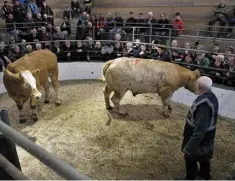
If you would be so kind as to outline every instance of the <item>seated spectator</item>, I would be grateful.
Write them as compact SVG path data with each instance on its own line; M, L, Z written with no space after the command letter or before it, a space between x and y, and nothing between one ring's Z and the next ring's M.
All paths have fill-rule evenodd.
M180 16L180 14L178 11L175 15L175 17L172 21L173 27L174 29L172 31L172 36L175 36L182 35L184 28L184 23Z
M31 14L31 15L33 18L37 15L38 11L37 5L33 2L35 1L27 0L25 0L26 12L26 14Z
M20 50L22 53L22 55L25 55L26 53L26 40L24 39L22 39L21 42L20 46L19 44Z
M6 66L10 63L11 63L11 61L7 56L8 54L6 49L5 48L5 43L2 41L1 40L0 47L0 71L4 71Z
M42 7L43 5L43 1L45 0L36 0L36 4L38 7Z
M202 67L209 67L211 64L210 60L208 58L207 59L205 55L207 54L203 52L203 51L207 50L206 49L205 46L201 46L199 50L201 50L202 52L199 52L201 51L196 52L196 56L194 62L196 65L200 65L201 67L199 69L201 73L204 73L208 71L209 70Z
M9 50L8 52L8 56L12 63L13 62L17 60L23 56L22 51L21 53L20 48L18 45L14 45L16 46L12 49L14 50Z
M42 26L41 31L38 36L39 36L39 41L48 41L52 40L51 34L47 32L45 27L43 27Z
M159 41L157 40L153 40L152 43L153 44L149 51L149 56L152 60L153 59L157 60L159 56L158 49L157 45L159 45Z
M77 41L77 44L74 55L75 56L75 60L79 60L82 61L80 60L84 61L86 58L86 50L84 46L81 41Z
M179 48L178 45L178 41L176 40L172 40L172 45L171 43L172 49L171 48L172 54L172 60L177 62L181 62L184 57L184 53L180 50L176 49Z
M47 21L50 22L54 27L54 14L51 8L51 7L48 6L44 0L43 2L43 6L41 8L41 12L40 12L42 16L46 15L47 17Z
M8 19L6 18L10 15L9 14L13 13L12 10L11 6L9 5L8 1L4 1L4 5L2 7L2 11L4 18L5 18Z
M95 44L93 51L93 53L90 52L90 56L92 60L101 60L101 54L102 46L100 41L97 41Z
M40 43L36 43L35 50L41 50L42 49L42 45Z
M40 31L41 27L47 26L47 21L46 23L45 19L42 18L40 13L39 12L36 16L35 21L35 23L38 31L39 29Z
M233 54L234 52L234 48L231 46L227 46L225 52L225 54ZM228 62L228 58L231 57L229 55L225 55L225 61L223 62L223 66L227 66Z
M112 59L113 57L113 59L118 58L123 56L123 51L122 44L120 42L116 42L114 48Z
M171 62L171 58L169 54L169 52L167 52L166 48L158 46L158 50L157 48L159 55L158 60L162 61Z
M86 26L86 17L87 13L85 12L83 12L82 15L80 15L78 19L77 28L79 27L83 27Z
M73 18L77 18L81 11L80 3L76 0L72 0L71 3L72 17Z
M229 28L228 28L226 36L229 37L231 36L233 31L233 27L235 26L235 8L234 6L233 15L230 19L229 17Z
M191 50L190 52L191 46L189 42L185 42L184 45L185 50L183 51L184 55L188 55L188 53L191 57L193 54L193 53Z
M148 52L147 54L146 46L145 45L141 45L141 51L139 53L139 57L142 58L147 59L148 57Z
M14 25L15 21L12 14L9 14L7 19L5 20L6 24L7 32L12 35L14 35L16 33L16 29Z
M40 37L40 34L36 31L38 30L34 29L28 34L27 33L26 40L28 42L32 42L39 41Z
M213 82L221 84L222 82L221 78L223 75L223 71L219 70L215 70L218 69L224 69L223 63L224 61L224 55L218 54L220 55L215 56L215 60L213 64L212 63L211 68L215 68L211 70L209 68L208 73L208 74L212 76L212 78Z
M64 33L62 34L69 35L71 34L71 26L69 21L67 17L64 17L64 20L61 25L61 31Z
M57 41L52 42L54 43L51 49L53 53L55 53L57 57L59 62L64 61L63 52L63 50L61 46L60 47L60 43L61 42Z
M28 45L26 46L26 50L25 54L28 54L33 52L33 48L32 45Z
M63 18L65 18L65 17L69 19L69 20L75 15L72 15L72 11L69 6L66 6L66 7L63 13Z
M60 27L57 26L55 29L55 32L53 34L53 39L56 40L64 40L65 38L63 32L62 33Z
M22 20L26 19L25 18L26 10L24 6L25 5L20 4L18 0L16 0L14 5L13 8L13 14L16 24L17 29L22 30L23 24Z
M73 49L69 40L67 40L64 45L63 47L64 59L66 61L71 61L72 53L73 53Z
M35 23L31 14L27 14L27 18L25 22L24 23L23 32L27 33L26 34L31 32L32 30L36 28L36 27Z
M209 54L206 54L206 57L210 60L211 60L212 65L215 61L216 57L220 52L220 47L218 43L215 43L213 47L213 52Z
M227 85L232 86L234 87L235 85L235 57L233 56L229 56L228 61L228 63L225 67L225 69L229 71L230 72L225 72L225 77L229 79L226 81Z
M190 70L194 71L195 69L196 71L196 67L194 66L193 65L193 60L191 55L189 54L185 54L185 56L182 62L183 63L185 63L181 65L189 69Z
M132 47L133 49L133 55L134 57L138 57L140 52L141 52L140 41L141 40L137 39L136 38L135 43Z
M117 33L114 38L114 41L117 42L121 41L122 36L121 35L120 33Z
M129 15L129 17L126 22L125 31L127 33L131 33L132 35L133 31L133 27L136 26L136 20L133 15L133 12L130 12Z
M129 57L133 56L133 46L132 42L128 42L126 45L126 49L125 47L124 49L123 53L124 51L123 56L125 57Z
M208 36L212 36L211 32L212 30L212 26L218 21L219 21L221 26L225 26L226 24L226 14L228 9L227 8L226 3L225 5L225 0L220 0L220 4L217 7L214 12L214 15L212 19L210 20L209 25L209 32ZM220 33L219 31L220 35L222 33L220 29Z
M166 28L169 28L169 23L170 23L168 19L166 18L166 14L164 13L163 12L160 16L160 18L162 19L158 20L158 27L159 27L158 31L160 36L167 36L169 34L169 30Z
M104 58L105 56L104 61L110 60L109 59L109 58L112 54L114 50L114 49L113 45L109 42L108 41L105 45L105 46L102 47L101 53Z
M89 14L91 14L92 0L84 0L85 9L85 13L86 12Z

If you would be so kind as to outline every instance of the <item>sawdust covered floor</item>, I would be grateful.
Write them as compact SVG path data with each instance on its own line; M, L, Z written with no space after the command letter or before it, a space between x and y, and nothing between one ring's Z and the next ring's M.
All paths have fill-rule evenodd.
M122 102L123 106L127 108L129 115L125 117L121 117L113 113L109 116L108 112L104 107L104 102L102 90L105 84L98 81L70 81L61 83L61 94L63 101L61 107L55 107L54 102L54 93L51 88L52 97L49 105L42 104L43 100L39 103L39 112L40 120L35 123L30 119L29 103L25 107L28 121L26 125L19 125L17 121L19 117L19 113L15 104L6 94L0 96L0 107L8 110L12 126L26 135L36 143L59 158L70 164L86 175L94 179L173 179L184 175L184 164L183 155L181 151L181 145L184 122L184 117L189 109L175 103L173 115L169 119L165 119L159 112L161 105L160 99L155 95L151 94L134 96L128 91ZM215 179L224 179L230 175L235 161L235 135L234 122L220 118L218 123L215 154L212 164L212 172ZM60 177L36 159L20 148L17 148L24 173L33 179L61 179Z

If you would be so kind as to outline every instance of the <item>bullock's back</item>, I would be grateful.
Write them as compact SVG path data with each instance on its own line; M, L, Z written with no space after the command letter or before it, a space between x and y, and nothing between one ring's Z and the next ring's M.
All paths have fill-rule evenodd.
M21 71L26 70L33 71L37 69L40 69L40 71L57 72L58 72L58 68L57 59L56 55L49 50L45 49L46 50L41 50L35 51L29 54L27 54L11 64L10 63L10 67L8 67L13 73L17 73Z

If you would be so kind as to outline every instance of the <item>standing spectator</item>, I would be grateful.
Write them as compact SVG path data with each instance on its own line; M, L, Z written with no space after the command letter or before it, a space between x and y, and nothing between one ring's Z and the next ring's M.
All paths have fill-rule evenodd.
M77 18L81 11L80 3L76 0L72 0L71 3L71 9L73 13L71 14L75 16L72 16L72 18Z
M171 48L172 54L172 60L177 62L181 62L182 61L184 57L184 53L176 48L181 48L179 47L178 46L178 41L174 39L173 41L172 39L172 45L171 43L172 49Z
M81 27L86 26L86 14L88 13L84 12L83 11L82 15L80 15L78 19L77 28L83 26Z
M9 6L8 1L4 1L4 5L2 7L2 11L4 18L7 18L8 17L11 12L12 14L12 9L10 5Z
M71 26L69 21L67 17L64 17L64 20L61 25L61 31L64 33L62 34L69 35L71 34Z
M104 14L103 16L102 12L97 20L98 20L98 24L97 22L98 26L97 24L98 28L104 28L105 21Z
M233 26L235 26L235 8L234 6L233 15L230 19L229 17L229 28L228 28L226 36L229 37L230 37L233 31Z
M69 6L66 6L64 11L63 14L63 18L67 17L69 20L73 17L75 16L73 15L72 11Z
M133 15L133 12L129 12L129 17L126 22L125 31L127 33L128 33L132 34L133 30L133 27L136 26L136 20Z
M36 0L36 4L38 7L42 7L43 3L44 0Z
M33 2L35 1L27 0L25 2L26 8L26 12L27 14L31 14L31 15L33 18L37 15L38 11L37 5Z
M163 12L160 16L160 20L158 20L159 27L158 31L160 36L167 36L169 32L169 30L165 28L169 28L169 21L166 17L166 14L164 13Z
M175 17L172 22L173 26L174 30L173 28L172 35L175 36L182 35L184 28L184 23L180 16L180 14L178 11L175 15Z
M139 35L144 33L146 29L142 28L146 25L144 25L145 21L143 15L143 13L139 13L138 18L136 21L136 26L137 26L135 34L136 33L137 34L135 38L139 38Z
M156 35L157 29L156 30L157 26L157 19L154 18L153 12L149 12L148 14L148 18L145 20L145 24L146 28L148 25L148 29L145 29L145 36L146 34L145 39L146 40L144 41L149 42L150 36L155 35ZM151 28L152 30L152 35L151 32Z
M85 9L85 13L86 12L89 14L91 14L92 0L84 0Z
M226 24L226 14L228 9L225 3L225 0L220 0L220 4L217 7L214 12L214 15L212 19L210 20L209 25L209 32L208 36L212 36L211 32L212 30L212 26L218 21L219 21L221 26L225 26ZM221 29L220 32L218 33L221 33Z
M182 146L182 152L184 153L184 157L186 166L186 180L195 180L197 174L206 180L208 180L211 178L210 169L210 160L212 159L214 151L214 146L216 130L216 126L219 106L218 100L214 93L211 90L213 82L209 77L203 76L196 81L196 92L199 96L197 97L187 115L186 121L184 129L184 136ZM198 173L198 168L197 164L199 162L200 166L200 170Z
M53 27L54 25L54 14L51 8L47 5L45 1L43 1L43 6L41 8L41 12L39 12L43 15L41 16L47 15L47 21L51 23Z
M16 0L14 5L13 8L13 14L16 24L17 29L22 30L23 25L22 20L26 19L25 18L26 13L25 8L22 4L20 4L18 0Z
M119 12L117 12L116 14L116 18L115 16L114 20L116 27L117 28L113 30L113 33L115 33L115 30L118 34L119 33L122 31L123 23L123 18L121 17Z

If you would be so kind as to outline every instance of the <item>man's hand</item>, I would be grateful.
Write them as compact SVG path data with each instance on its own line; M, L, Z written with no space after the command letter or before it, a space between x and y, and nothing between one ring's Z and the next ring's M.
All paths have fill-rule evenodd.
M185 152L185 155L190 156L192 155L185 149L187 148L184 148L183 151L184 154Z

